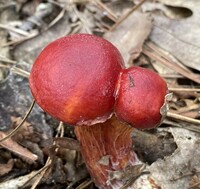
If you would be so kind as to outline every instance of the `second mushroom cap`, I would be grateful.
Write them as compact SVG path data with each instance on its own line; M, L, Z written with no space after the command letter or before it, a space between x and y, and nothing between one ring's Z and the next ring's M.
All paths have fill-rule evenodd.
M162 117L160 110L164 105L165 101L165 97L168 91L166 82L156 73L150 70L136 66L134 66L124 70L123 71L118 82L116 93L116 97L115 112L118 117L132 125L134 127L140 129L149 129L154 128L160 124Z

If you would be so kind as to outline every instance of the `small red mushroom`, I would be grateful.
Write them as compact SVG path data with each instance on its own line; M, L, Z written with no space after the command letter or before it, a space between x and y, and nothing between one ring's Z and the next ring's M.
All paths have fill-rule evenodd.
M120 75L117 86L116 93L115 111L116 115L119 119L123 120L130 124L134 127L138 129L149 129L154 128L160 124L162 119L162 111L165 106L165 99L168 90L166 82L156 73L150 70L140 67L134 66L127 69L124 69Z
M115 100L114 93L118 77L123 67L123 60L118 50L109 42L101 38L94 35L84 34L75 34L57 40L49 44L41 53L36 60L31 71L29 82L32 93L36 101L41 107L45 111L54 117L62 121L76 126L75 132L80 143L82 154L89 171L97 186L103 189L119 188L126 182L128 178L123 179L123 175L126 169L139 163L136 155L132 148L132 143L131 136L132 128L120 122L116 117L112 117ZM115 177L115 173L121 173L121 178Z
M115 88L115 86L119 73L122 69L124 62L119 52L111 43L104 39L94 35L84 34L76 34L61 38L49 44L40 54L37 58L32 68L29 80L31 91L36 101L42 109L54 117L64 122L74 125L82 125L103 122L112 116L115 99L113 95Z

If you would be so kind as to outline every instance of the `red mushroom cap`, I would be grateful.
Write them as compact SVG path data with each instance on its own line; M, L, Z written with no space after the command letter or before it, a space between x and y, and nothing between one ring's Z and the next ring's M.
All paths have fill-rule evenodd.
M109 117L112 115L114 103L115 99L113 95L115 89L115 85L119 74L122 69L124 62L118 50L109 42L102 38L88 34L76 34L61 38L49 44L40 54L36 60L32 68L29 80L31 91L36 101L42 109L54 117L64 122L75 125L91 124L105 121Z
M165 97L167 93L167 85L165 81L156 73L150 70L143 68L135 66L128 69L123 70L119 79L117 87L116 94L115 112L118 117L132 125L134 127L140 129L147 129L153 128L159 125L161 121L162 117L160 111L165 102Z

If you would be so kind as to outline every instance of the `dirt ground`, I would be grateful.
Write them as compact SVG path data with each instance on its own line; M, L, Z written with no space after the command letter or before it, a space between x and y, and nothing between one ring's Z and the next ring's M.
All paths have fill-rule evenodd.
M97 187L89 173L80 152L80 147L74 132L74 127L53 118L42 110L38 105L33 103L33 98L31 94L28 81L29 73L36 58L44 47L51 42L61 37L77 33L84 33L95 34L108 40L118 48L122 55L127 68L134 65L150 69L158 73L167 83L171 98L168 103L169 109L161 125L157 128L146 131L135 131L138 135L132 133L133 149L144 166L142 171L137 168L137 173L124 170L124 174L131 178L121 187L112 187L118 189L200 189L200 74L200 27L199 23L200 11L200 1L192 0L90 0L0 0L0 189L34 188L43 189L92 189Z

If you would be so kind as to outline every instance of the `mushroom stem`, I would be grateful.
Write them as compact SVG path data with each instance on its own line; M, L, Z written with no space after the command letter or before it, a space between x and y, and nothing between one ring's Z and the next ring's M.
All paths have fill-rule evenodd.
M131 175L127 175L125 170L136 165L140 164L136 154L133 150L132 145L131 133L134 129L124 123L120 122L115 116L103 123L99 123L91 126L79 126L75 127L75 132L78 139L80 143L82 155L84 159L89 172L95 183L99 188L103 189L107 189L118 188L123 186L124 182L128 180Z

